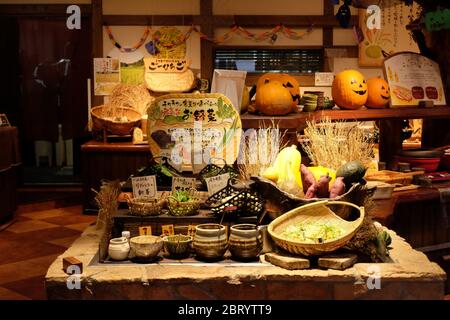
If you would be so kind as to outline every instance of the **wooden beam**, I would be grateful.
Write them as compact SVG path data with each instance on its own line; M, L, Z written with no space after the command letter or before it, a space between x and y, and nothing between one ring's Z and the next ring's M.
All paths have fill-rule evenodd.
M312 25L317 28L326 27L339 27L339 23L334 16L329 17L321 16L283 16L261 15L238 15L234 16L226 15L214 15L209 15L121 15L104 15L103 19L105 24L110 25L181 25L186 24L203 25L210 24L217 28L220 27L229 27L236 23L238 25L244 27L274 27L280 24L290 27L308 27ZM352 24L358 24L358 16L352 16L351 21Z
M103 23L102 4L102 0L92 0L92 52L92 59L97 57L103 57ZM92 106L96 106L102 104L102 97L94 95L94 87L95 86L91 85L92 95ZM92 74L91 78L92 84L94 79L93 70L93 65L91 65L91 70Z
M0 4L0 16L10 15L13 16L45 16L43 17L52 16L67 16L67 7L71 4L23 4L19 5L11 4ZM87 4L79 4L78 6L80 7L82 16L91 15L91 6Z
M213 42L201 40L201 78L206 79L212 80L212 76L214 67L213 59L214 59L214 46ZM213 7L212 0L200 0L200 11L202 19L200 26L201 32L205 34L209 37L214 37L213 11Z

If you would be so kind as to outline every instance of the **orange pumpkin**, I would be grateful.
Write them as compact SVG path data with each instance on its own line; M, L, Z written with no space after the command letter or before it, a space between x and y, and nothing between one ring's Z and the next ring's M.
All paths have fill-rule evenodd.
M340 107L344 109L357 109L361 107L366 103L368 96L368 91L367 84L365 80L363 75L358 71L354 70L346 70L341 72L335 76L332 86L332 96L335 103Z
M287 74L268 73L261 76L258 80L255 102L257 110L267 115L284 115L293 111L300 99L300 89L297 80L293 77Z
M366 104L367 108L384 108L389 101L390 97L390 90L389 85L386 80L376 77L377 78L372 78L367 81L368 91L368 98Z
M295 102L293 102L291 94L283 85L280 81L276 80L271 80L257 87L256 95L255 100L256 109L260 112L266 115L285 115L293 111L293 104L295 107Z

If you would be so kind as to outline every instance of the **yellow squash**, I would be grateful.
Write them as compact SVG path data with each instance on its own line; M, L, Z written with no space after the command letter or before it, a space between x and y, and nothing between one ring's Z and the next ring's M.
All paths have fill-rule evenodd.
M292 181L296 182L296 187L302 190L302 182L300 172L301 159L301 155L296 146L292 145L281 150L277 156L273 165L265 170L262 175L265 178L276 182L278 186L286 185L288 183Z

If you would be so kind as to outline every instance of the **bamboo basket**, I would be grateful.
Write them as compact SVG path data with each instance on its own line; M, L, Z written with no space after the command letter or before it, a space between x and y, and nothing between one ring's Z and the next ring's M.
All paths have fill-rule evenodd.
M109 133L113 135L130 135L134 127L138 127L140 123L142 115L137 111L131 108L125 107L117 107L113 108L105 105L101 105L91 109L91 113L93 124L94 130L104 130ZM113 118L120 115L121 116L127 117L128 121L124 122L120 121L113 121L104 117Z
M190 216L198 214L200 207L202 203L201 199L202 195L197 191L192 190L190 193L191 200L187 202L182 202L178 201L175 197L171 196L167 197L167 206L169 210L169 214L173 216Z
M160 198L157 199L153 198L150 199L146 198L131 198L127 197L127 201L129 209L129 214L137 216L154 216L161 215L164 207L166 203L166 198Z
M293 254L299 254L307 256L318 255L322 255L336 250L347 244L356 233L363 223L365 212L364 207L360 207L348 202L334 201L320 201L302 206L290 211L271 222L268 227L268 231L275 243L280 247ZM310 222L331 223L343 229L344 233L339 238L319 243L313 243L291 240L280 235L289 225L299 223L305 223ZM359 219L352 221L347 221L337 216L328 206L330 205L349 206L359 211Z

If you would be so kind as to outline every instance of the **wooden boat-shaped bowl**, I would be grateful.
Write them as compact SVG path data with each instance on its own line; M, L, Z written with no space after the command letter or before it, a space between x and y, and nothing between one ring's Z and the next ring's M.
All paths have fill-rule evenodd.
M336 250L347 244L356 233L361 226L365 215L364 207L360 207L348 202L336 201L320 201L301 206L288 212L271 222L268 227L269 234L277 245L287 251L293 254L299 254L307 256L322 255ZM309 222L324 223L333 225L343 229L343 233L338 238L316 243L305 242L288 239L281 235L288 226L300 223L307 223ZM330 207L331 205L336 206L342 206L349 207L353 210L359 211L359 218L353 221L346 221L335 214Z
M105 105L101 105L91 109L91 113L93 124L94 130L105 130L109 133L113 135L120 135L122 136L131 134L134 127L139 127L141 120L141 114L137 111L131 108L125 107L119 107L112 109ZM114 121L110 118L118 115L116 114L109 114L111 110L113 110L122 116L126 117L129 121Z
M375 191L370 189L366 188L364 180L358 183L354 183L345 194L344 194L332 199L318 198L307 199L298 197L282 190L273 182L267 179L257 176L252 176L251 179L255 182L250 185L254 190L259 192L265 201L267 214L270 218L274 219L288 211L303 205L320 201L340 201L349 202L359 206L363 206L365 200ZM348 218L351 210L348 206L332 206L332 210L340 217L346 219Z

